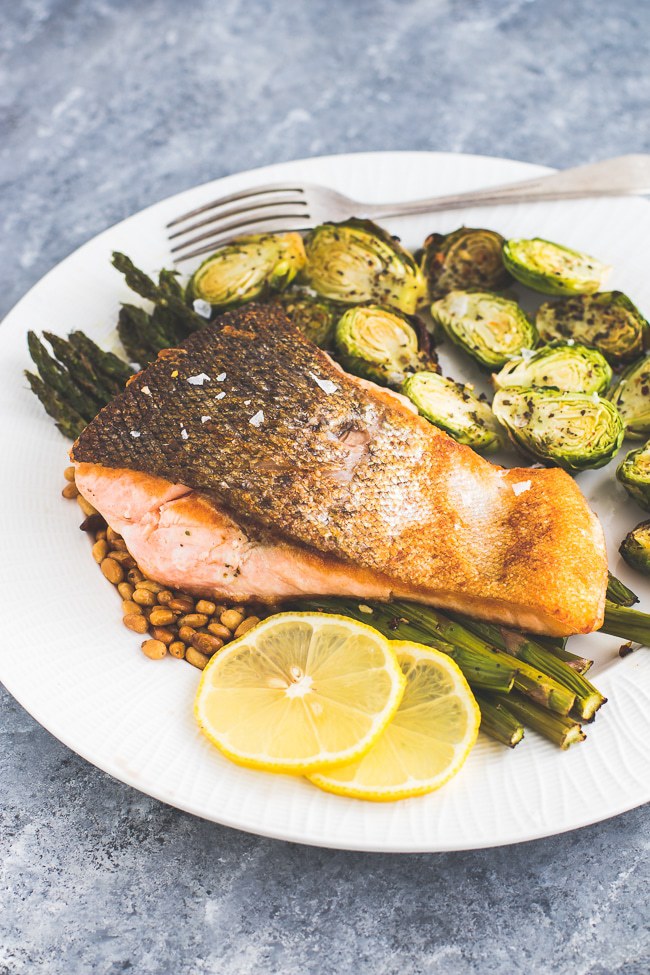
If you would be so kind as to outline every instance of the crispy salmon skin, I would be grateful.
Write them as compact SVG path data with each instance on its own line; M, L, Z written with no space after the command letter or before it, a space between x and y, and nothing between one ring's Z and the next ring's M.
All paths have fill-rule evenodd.
M341 372L324 353L302 336L277 307L247 305L191 336L180 349L166 350L91 422L72 448L74 462L146 473L200 493L218 508L290 543L308 548L392 580L393 590L435 605L446 606L531 630L563 635L598 628L602 622L607 573L603 531L574 481L560 469L504 469L494 466L419 417L390 394Z

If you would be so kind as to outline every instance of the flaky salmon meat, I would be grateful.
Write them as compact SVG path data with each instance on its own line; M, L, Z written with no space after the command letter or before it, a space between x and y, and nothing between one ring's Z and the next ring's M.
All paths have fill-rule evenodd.
M191 590L225 597L222 542L226 525L246 540L234 548L244 554L265 550L265 559L239 565L239 598L282 598L288 584L273 585L274 560L292 582L289 589L314 595L342 592L387 598L395 594L530 630L560 635L591 631L602 624L607 572L603 531L572 478L558 469L503 469L491 464L415 414L390 393L364 384L339 370L325 354L303 337L279 309L251 305L228 314L187 340L183 348L165 351L89 424L72 448L80 488L118 530L131 532L130 548L154 576ZM183 555L178 535L173 546L159 546L168 506L184 502ZM155 478L143 492L143 482L133 472ZM315 571L304 573L305 558ZM208 510L213 528L205 530Z

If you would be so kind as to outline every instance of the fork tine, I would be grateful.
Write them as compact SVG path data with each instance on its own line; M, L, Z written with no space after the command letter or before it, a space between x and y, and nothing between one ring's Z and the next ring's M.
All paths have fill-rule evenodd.
M215 250L226 244L237 235L230 232L223 232L215 235L208 234L204 237L210 237L209 242L186 253L177 253L183 247L177 247L176 252L172 252L174 262L179 263ZM284 222L278 227L276 223L264 222L257 224L255 228L256 232L267 232L279 233L300 231L310 229L304 223L286 218Z
M250 211L274 208L281 206L302 207L307 206L307 201L304 199L283 199L264 202L251 202L250 205L230 208L217 214L213 214L200 221L196 221L183 228L179 229L168 235L168 239L172 240L176 238L190 233L195 230L207 225L221 221L228 217L236 216Z
M291 183L279 184L269 184L245 190L219 198L192 210L174 219L167 224L168 228L176 225L212 209L252 197L268 193L293 192L304 195L304 188Z
M226 234L230 237L236 236L235 231L254 225L257 231L258 225L270 223L293 221L304 221L294 225L294 229L307 229L307 222L310 218L309 213L305 212L299 213L282 212L275 215L271 214L261 213L257 210L252 210L247 216L210 229L189 239L177 244L171 248L171 252L175 253L209 238L218 237Z

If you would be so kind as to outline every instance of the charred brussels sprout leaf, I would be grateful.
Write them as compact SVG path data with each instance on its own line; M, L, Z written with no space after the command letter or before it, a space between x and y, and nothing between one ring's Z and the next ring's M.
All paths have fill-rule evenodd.
M264 297L270 292L284 290L294 279L305 263L305 255L302 239L298 233L244 235L221 248L204 261L190 279L186 294L187 301L192 305L197 299L207 302L215 313Z
M640 355L650 339L650 327L638 310L626 295L617 291L596 294L592 296L577 296L543 304L538 310L536 324L543 341L574 341L596 348L614 365L630 361Z
M603 466L611 460L620 447L624 434L623 424L617 410L609 401L592 394L566 392L551 388L499 390L494 399L493 410L497 418L506 428L513 443L529 456L551 466L558 465L571 473Z
M483 291L497 291L507 286L511 278L504 265L502 253L505 240L498 232L482 229L462 228L446 235L432 234L425 240L421 264L428 286L431 299L441 297L453 290L479 289Z
M445 431L458 442L469 446L479 451L489 452L497 449L500 445L499 429L489 405L475 397L469 386L464 386L436 373L422 371L408 378L402 388L402 393L410 398L422 416Z
M432 304L431 313L434 321L440 325L452 341L467 352L482 365L491 369L500 369L511 357L535 346L538 339L536 328L515 302L490 292L453 291Z
M370 304L349 308L340 319L336 327L335 340L339 362L350 372L383 385L399 389L408 376L421 370L435 368L436 360L429 347L428 336L423 324L414 316L408 316L394 309Z
M506 268L516 280L536 291L546 294L572 295L577 294L591 294L599 290L610 268L596 259L585 254L540 238L509 240L505 243L503 250L503 258Z
M619 549L621 555L630 566L647 575L650 575L650 521L645 521L636 526L624 539Z
M351 304L374 302L397 308L408 314L413 314L426 297L426 285L421 271L411 254L406 251L395 238L369 220L351 219L341 223L327 223L319 226L310 232L306 239L307 264L301 278L318 294L330 300Z
M650 511L650 440L644 446L628 453L616 472L617 478L631 497L644 509Z
M598 350L581 345L560 343L543 347L532 353L525 354L507 363L499 373L492 376L496 389L504 389L516 387L534 387L553 386L563 391L589 393L603 393L608 387L612 378L612 370L604 357Z
M625 434L632 439L644 439L650 435L650 354L632 364L621 376L609 394L609 398L617 408L622 417L625 428Z
M333 347L334 335L336 323L344 309L333 303L306 293L299 293L287 292L276 297L276 302L282 306L288 316L304 335L321 348L328 349Z

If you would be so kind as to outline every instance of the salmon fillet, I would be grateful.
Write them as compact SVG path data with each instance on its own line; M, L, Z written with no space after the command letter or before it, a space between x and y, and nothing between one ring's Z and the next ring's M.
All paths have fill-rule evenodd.
M96 417L76 441L71 455L79 467L79 487L118 531L137 524L145 539L147 519L161 518L170 510L204 528L194 552L195 568L187 564L179 587L226 596L218 577L219 555L211 578L196 574L211 532L240 532L261 560L247 575L248 598L281 599L287 584L302 591L304 559L316 567L307 588L325 595L328 572L336 575L334 591L387 598L393 593L534 631L560 635L593 630L602 624L607 572L603 531L574 481L559 469L501 469L429 424L386 391L371 387L340 371L326 355L301 335L278 308L251 305L230 313L189 338L180 349L166 350ZM134 471L158 479L136 514L128 515L128 496L135 491ZM127 545L155 578L165 571L159 548L135 551L135 531ZM274 594L273 573L283 576Z

